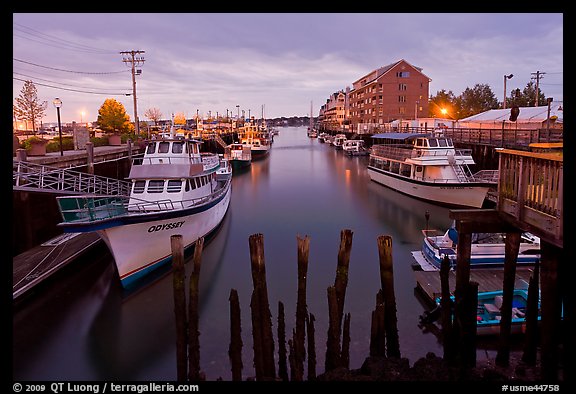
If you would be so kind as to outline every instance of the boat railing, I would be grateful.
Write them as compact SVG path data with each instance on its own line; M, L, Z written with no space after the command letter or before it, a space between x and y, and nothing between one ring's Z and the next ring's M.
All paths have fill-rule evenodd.
M497 170L480 170L472 175L471 177L471 181L478 182L495 183L493 184L497 185L499 177L499 171Z
M166 155L168 156L152 156L133 159L132 164L135 165L139 165L162 164L176 164L189 163L198 164L202 162L202 158L198 157L191 157L187 156L177 157Z
M69 196L57 197L57 200L63 220L68 223L92 222L110 219L121 216L146 213L169 211L205 204L220 197L228 188L229 179L224 185L209 195L197 198L176 201L168 199L153 201L142 200L128 197L129 196L118 196L110 197L97 195Z

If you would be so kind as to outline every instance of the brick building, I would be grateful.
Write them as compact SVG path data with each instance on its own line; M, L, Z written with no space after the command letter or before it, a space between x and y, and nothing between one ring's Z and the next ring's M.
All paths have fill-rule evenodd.
M358 133L372 132L376 129L381 129L384 124L396 120L415 119L428 116L429 106L429 84L431 79L422 73L422 69L412 65L403 59L372 71L353 82L351 90L347 88L344 97L343 124L349 124L350 129ZM327 122L332 120L332 116L326 117L327 107L320 113L324 128L333 130Z
M346 93L341 90L330 95L325 104L321 106L319 113L319 121L321 129L332 130L342 130L345 118L347 114L345 113L346 99Z

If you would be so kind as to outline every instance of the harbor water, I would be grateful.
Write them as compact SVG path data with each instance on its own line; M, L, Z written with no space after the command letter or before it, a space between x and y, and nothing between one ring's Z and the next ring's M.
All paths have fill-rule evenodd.
M231 366L228 355L230 340L230 290L237 290L240 302L243 349L243 379L254 377L250 301L253 286L250 266L249 235L263 233L267 284L277 354L278 304L282 301L285 311L286 332L289 336L295 326L297 286L297 237L309 236L310 248L307 281L307 308L315 317L315 336L317 359L316 374L324 372L328 318L327 288L334 284L341 230L351 229L353 236L344 312L351 315L350 369L359 368L369 353L371 317L380 283L377 237L384 234L392 237L395 291L401 355L413 362L431 352L442 356L442 347L437 336L419 327L419 317L425 309L415 291L411 251L419 249L426 224L425 213L430 212L429 228L443 230L450 226L449 210L396 192L371 181L366 171L367 157L348 157L342 152L307 136L306 127L285 127L275 136L270 155L253 163L245 172L234 175L230 208L217 232L205 243L200 276L200 365L208 380L231 380ZM103 247L92 253L54 281L41 288L15 308L13 314L13 380L124 380L129 381L176 380L176 340L172 278L169 265L133 289L126 290L120 285L111 254Z

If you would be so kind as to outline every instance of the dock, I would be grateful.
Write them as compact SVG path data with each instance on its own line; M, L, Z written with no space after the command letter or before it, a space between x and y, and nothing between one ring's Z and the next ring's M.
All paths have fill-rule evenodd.
M474 281L478 283L478 292L502 290L503 286L504 271L503 268L481 268L470 270L470 281ZM416 287L426 299L430 306L435 305L435 299L441 295L440 271L414 271L415 278L417 283ZM515 288L526 288L533 271L533 267L516 267ZM451 270L449 276L449 284L452 294L455 288L456 276L455 270Z
M99 244L103 242L100 238L97 233L75 233L71 234L64 234L54 238L40 245L28 250L13 258L13 300L18 299L32 289L57 273L74 261L81 255Z

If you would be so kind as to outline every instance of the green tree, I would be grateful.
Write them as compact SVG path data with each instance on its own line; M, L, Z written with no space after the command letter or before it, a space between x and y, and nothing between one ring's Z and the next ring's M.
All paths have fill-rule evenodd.
M507 108L511 107L515 105L521 107L526 107L533 106L536 101L536 87L534 82L530 81L522 91L518 88L511 91L511 97L507 99ZM545 96L538 87L538 106L543 106L547 105L547 100Z
M106 132L115 133L113 132L129 133L134 131L134 125L130 122L130 118L125 109L123 104L114 99L110 98L104 101L98 112L98 116L97 121L99 128Z
M31 80L25 81L21 91L19 97L15 99L16 103L13 107L14 115L17 120L29 122L32 124L33 133L36 134L36 123L44 117L47 105L47 101L40 102L37 95L37 90L34 84Z
M444 90L437 91L436 95L430 97L429 116L434 117L442 118L451 117L456 119L457 117L458 108L456 108L456 103L457 99L454 94L451 90L447 92L443 89Z
M460 111L458 119L464 118L470 116L493 109L497 109L499 106L498 100L488 84L477 84L472 88L467 88L460 96L457 104L460 106Z

